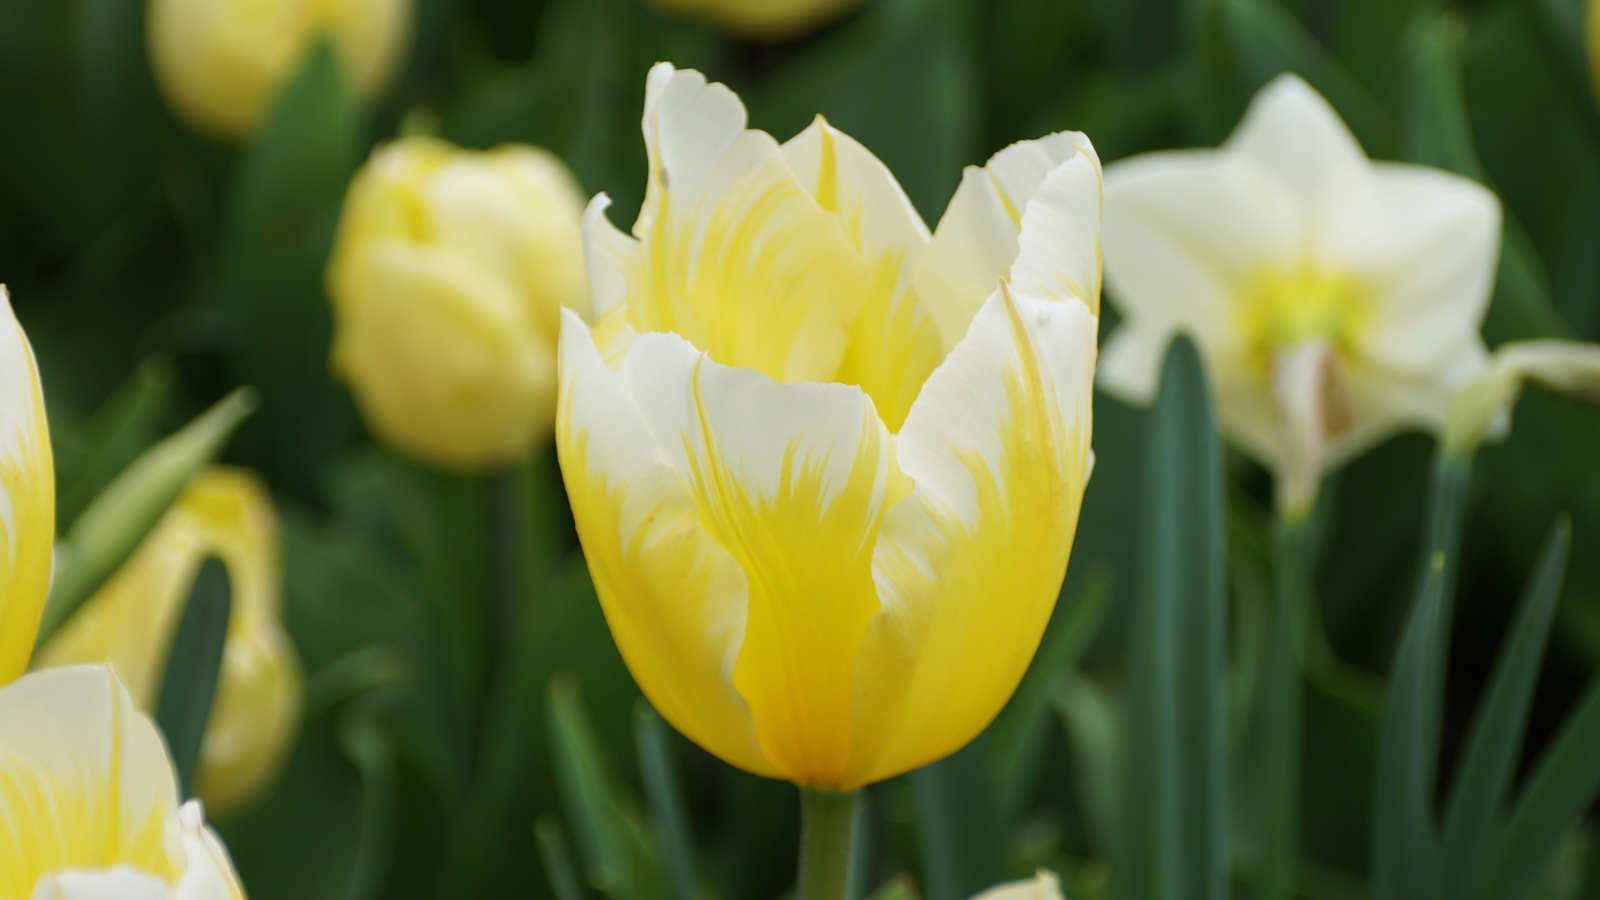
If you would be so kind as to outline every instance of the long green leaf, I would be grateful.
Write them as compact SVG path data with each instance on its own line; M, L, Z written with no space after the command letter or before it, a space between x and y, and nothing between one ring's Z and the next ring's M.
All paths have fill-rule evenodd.
M1134 625L1127 707L1126 768L1124 774L1125 835L1119 840L1118 895L1126 900L1219 900L1227 896L1227 795L1225 656L1225 534L1221 448L1212 417L1211 402L1200 357L1191 340L1179 337L1167 353L1159 396L1151 418L1148 461L1146 570L1149 578L1140 596Z
M169 649L155 718L166 739L175 764L181 795L190 796L200 759L202 743L213 705L232 608L232 591L227 569L218 557L207 557L199 568Z
M599 738L582 706L577 684L569 677L556 676L549 685L550 732L563 800L574 829L577 846L591 884L610 894L628 881L628 853L622 825L612 811L612 776Z
M650 806L652 820L662 845L663 863L674 900L695 900L700 894L697 855L672 743L673 732L649 704L641 698L635 706L635 727L641 777Z
M982 736L953 755L912 772L910 778L916 805L916 818L923 891L928 900L964 900L1004 879L1004 850L999 833L993 778L985 745L986 737Z
M1505 803L1515 772L1544 652L1557 605L1570 548L1571 520L1561 517L1552 528L1534 576L1521 601L1516 623L1495 667L1488 691L1471 730L1445 819L1442 846L1445 897L1467 897L1480 876L1486 847Z
M52 436L55 445L58 489L57 519L60 529L66 531L89 504L114 478L158 437L157 424L169 406L172 393L172 366L166 358L156 357L142 363L80 429L69 430L70 437L64 440L53 421Z
M358 703L341 716L338 739L341 750L360 773L362 788L362 806L360 832L356 857L345 897L349 900L373 900L384 890L395 843L397 792L397 774L394 748L371 705Z
M536 822L535 832L542 862L553 893L557 900L584 900L585 896L573 865L564 832L559 821L553 816L543 816Z

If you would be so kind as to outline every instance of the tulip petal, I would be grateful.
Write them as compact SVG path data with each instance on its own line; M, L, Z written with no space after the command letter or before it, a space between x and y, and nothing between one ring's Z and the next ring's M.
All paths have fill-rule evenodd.
M1363 176L1369 163L1363 149L1328 101L1295 74L1283 74L1258 92L1237 128L1223 147L1272 173L1302 203L1310 208L1337 197L1347 185Z
M200 802L191 800L184 804L178 811L186 869L174 892L174 900L246 900L229 854L216 834L206 825Z
M776 142L762 131L745 130L746 112L736 96L722 84L708 84L698 72L676 70L664 63L653 68L648 83L644 127L651 168L646 198L633 231L642 245L631 283L652 288L628 294L627 307L636 330L680 333L723 364L753 369L785 381L830 380L837 374L859 306L870 290L869 276L835 216L817 204L796 179Z
M616 228L605 214L612 202L608 195L602 192L591 199L585 211L583 221L583 240L587 277L590 285L593 314L597 321L632 295L642 295L643 288L635 281L643 266L640 244Z
M102 871L71 871L47 875L38 881L31 894L32 900L170 900L167 884L160 879L122 866Z
M732 670L745 629L746 580L736 561L699 527L697 507L671 462L662 453L635 400L601 358L581 318L565 312L560 351L561 388L557 422L557 447L577 529L597 592L613 636L633 676L656 709L683 734L743 769L766 776L778 775L757 747L748 709L732 685Z
M1481 363L1487 358L1478 331L1491 295L1499 248L1501 208L1493 193L1469 179L1429 167L1392 163L1375 164L1361 189L1346 192L1332 208L1320 232L1317 250L1327 268L1352 272L1379 295L1372 298L1360 352L1387 368L1421 373L1446 366L1473 344Z
M1028 202L1021 221L1018 255L1011 268L1010 282L1016 294L1054 300L1078 300L1098 316L1101 284L1101 231L1102 171L1092 146L1086 141L1079 146L1080 153L1051 171Z
M634 342L620 374L656 439L696 498L699 526L737 561L747 586L747 612L741 648L732 672L733 683L748 705L762 754L785 778L806 785L835 788L843 782L852 740L852 673L861 636L878 607L872 574L872 551L884 512L910 489L894 462L893 440L880 421L870 399L856 387L823 383L782 384L753 371L720 366L674 335L645 334Z
M840 371L833 380L860 387L872 398L889 431L897 431L922 385L942 357L943 350L937 328L910 293L911 276L930 238L926 227L890 171L863 146L818 116L811 126L783 145L783 151L800 182L822 207L838 217L848 238L863 257L871 277L870 291L862 303Z
M1063 132L1035 140L1016 143L995 154L982 168L968 166L936 230L913 281L920 301L937 324L946 351L959 341L976 311L994 291L999 280L1007 276L1018 255L1018 239L1026 206L1052 170L1078 155L1089 140L1079 133Z
M0 691L0 896L27 897L40 876L54 871L106 869L121 864L171 882L181 874L181 856L169 839L167 820L176 813L177 792L165 746L151 721L141 715L108 666L80 666L26 675Z
M51 580L55 531L55 496L53 459L38 371L29 342L15 318L5 288L0 286L0 415L0 685L5 685L26 670Z
M881 780L949 754L970 740L1000 709L1025 671L1053 608L1069 554L1090 463L1092 395L1097 320L1083 303L1041 300L1001 290L982 307L967 334L928 381L898 438L900 465L917 485L909 497L887 513L874 555L874 579L882 605L857 654L856 698L857 740L847 787Z

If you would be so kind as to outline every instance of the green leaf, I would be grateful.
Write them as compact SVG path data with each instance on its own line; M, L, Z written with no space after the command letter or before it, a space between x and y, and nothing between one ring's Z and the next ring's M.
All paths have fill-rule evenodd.
M1088 681L1070 673L1052 703L1065 731L1070 755L1070 768L1081 814L1086 823L1091 845L1101 856L1117 856L1118 835L1122 834L1124 812L1117 795L1123 784L1124 761L1120 712L1112 696Z
M1107 567L1092 570L1083 589L1067 613L1050 628L1017 690L987 730L987 749L998 786L997 806L1000 822L1010 822L1020 815L1040 770L1047 736L1049 703L1100 629L1109 607L1111 576Z
M584 900L585 896L573 865L564 832L558 819L548 815L540 818L535 825L535 833L540 853L540 858L556 900Z
M397 795L397 777L394 748L389 738L368 709L359 703L342 715L339 732L339 747L361 775L362 805L359 841L345 896L347 900L374 900L386 886L389 864L394 853Z
M1467 741L1445 820L1442 845L1445 897L1466 897L1478 881L1489 842L1503 810L1514 777L1544 653L1566 569L1571 537L1571 521L1563 516L1552 528L1535 574L1525 592L1511 636L1503 648Z
M922 888L928 900L964 900L1004 879L1004 852L996 810L993 774L984 745L985 737L981 734L978 739L945 759L913 771L909 776L914 796Z
M134 551L186 487L192 475L217 455L238 425L255 409L256 395L249 388L233 391L182 429L144 453L128 467L78 517L58 548L55 575L35 646L42 646L54 633Z
M635 727L641 778L650 807L652 821L661 842L663 859L673 900L696 900L701 894L695 843L680 782L680 777L673 745L674 732L645 700L641 699L635 704Z
M1147 467L1146 583L1139 595L1130 649L1123 796L1124 832L1117 847L1118 896L1130 900L1225 898L1227 889L1227 732L1225 677L1226 613L1222 449L1212 418L1211 401L1199 353L1188 337L1178 337L1166 354L1159 397L1152 412Z
M173 759L181 796L188 798L199 766L202 744L214 701L232 607L232 590L227 570L220 558L207 557L198 570L169 649L155 715Z
M276 483L308 499L317 494L320 465L356 438L354 411L348 395L330 379L331 314L323 288L324 266L331 247L347 181L361 153L361 124L330 47L324 44L310 54L301 71L284 87L257 137L240 160L225 232L220 275L221 306L228 320L233 374L241 381L256 385L263 394L260 424L248 430L241 449Z
M68 530L87 506L121 471L157 439L157 422L166 412L172 397L172 366L166 358L157 357L145 361L84 424L69 431L52 422L57 475L57 523L62 531Z

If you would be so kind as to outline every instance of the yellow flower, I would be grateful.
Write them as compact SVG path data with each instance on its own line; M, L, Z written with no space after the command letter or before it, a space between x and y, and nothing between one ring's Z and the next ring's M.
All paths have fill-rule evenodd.
M407 138L379 150L351 183L327 277L335 319L333 367L353 390L366 422L381 440L422 459L455 470L479 470L508 462L549 437L555 411L555 353L562 306L588 313L581 235L583 196L566 166L549 152L530 146L507 146L486 152L465 151L433 138Z
M972 900L1064 900L1057 875L1047 870L1039 869L1034 878L1005 883L989 889L975 896Z
M372 97L382 88L399 61L408 38L413 13L412 0L149 0L146 38L155 78L172 108L195 130L227 139L243 139L254 132L284 83L294 76L318 41L328 39L348 84L361 97Z
M652 5L663 11L703 21L718 30L743 38L775 42L799 37L861 5L865 0L648 0Z
M34 667L41 669L83 662L110 662L144 710L152 710L158 700L168 649L200 565L209 556L216 555L227 568L233 599L217 693L202 745L195 791L215 816L225 816L254 799L270 782L290 745L298 724L302 680L294 651L280 625L281 588L277 523L269 495L253 474L215 466L200 473L127 563L42 647Z
M1105 389L1139 403L1152 399L1166 342L1178 331L1189 332L1205 356L1223 427L1243 449L1279 473L1279 507L1297 516L1313 501L1320 475L1404 427L1441 428L1451 394L1487 362L1478 329L1489 300L1497 256L1501 210L1494 194L1468 179L1423 166L1370 161L1329 104L1299 78L1285 74L1258 94L1240 125L1222 148L1153 153L1115 164L1105 174L1105 259L1112 300L1126 319L1109 341L1100 378Z
M821 120L784 145L746 126L745 109L728 88L661 63L649 75L644 126L650 162L647 195L631 238L609 225L599 196L586 216L586 249L597 320L593 332L571 312L563 321L557 443L577 526L611 631L635 678L657 709L683 733L737 767L813 787L848 790L937 760L971 740L1010 696L1036 648L1062 580L1088 471L1098 292L1099 164L1086 138L1070 132L1012 146L966 176L932 237L886 168L863 147Z
M0 284L0 488L4 488L0 501L0 622L0 686L10 682L27 669L51 579L55 523L53 459L38 372L28 340L13 315L6 289Z
M139 712L109 666L79 666L28 675L0 689L0 898L7 900L85 900L112 897L133 900L243 900L244 895L225 848L205 823L199 802L181 805L166 748L154 724Z

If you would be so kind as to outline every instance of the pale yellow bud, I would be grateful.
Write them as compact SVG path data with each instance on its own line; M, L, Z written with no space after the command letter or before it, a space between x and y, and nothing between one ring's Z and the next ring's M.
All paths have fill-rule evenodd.
M321 38L329 40L347 83L358 97L371 97L385 84L400 59L410 31L414 0L150 0L147 23L148 52L156 79L169 104L188 125L209 135L236 140L252 134L283 84L292 78Z
M1508 430L1510 412L1525 385L1532 384L1550 391L1600 402L1600 344L1555 340L1532 340L1506 343L1497 349L1488 368L1453 397L1443 437L1445 450L1455 453L1472 453L1487 438L1498 437Z
M663 11L702 21L718 30L735 36L761 41L779 41L798 37L841 16L847 11L862 5L863 0L649 0L651 5Z
M232 595L229 625L214 703L202 744L195 790L210 813L223 817L253 800L270 782L297 732L301 698L301 675L296 656L280 625L281 587L278 528L271 500L264 486L250 472L214 466L201 472L125 565L44 645L34 663L38 669L81 663L111 663L141 709L153 710L160 694L168 650L200 566L208 556L217 556L227 568Z
M353 391L367 425L381 441L432 464L459 471L482 470L504 464L549 438L555 413L557 340L563 306L589 316L581 233L583 198L576 181L558 157L533 146L507 146L484 152L462 150L438 139L415 137L394 142L376 152L351 183L327 276L335 321L332 367Z

